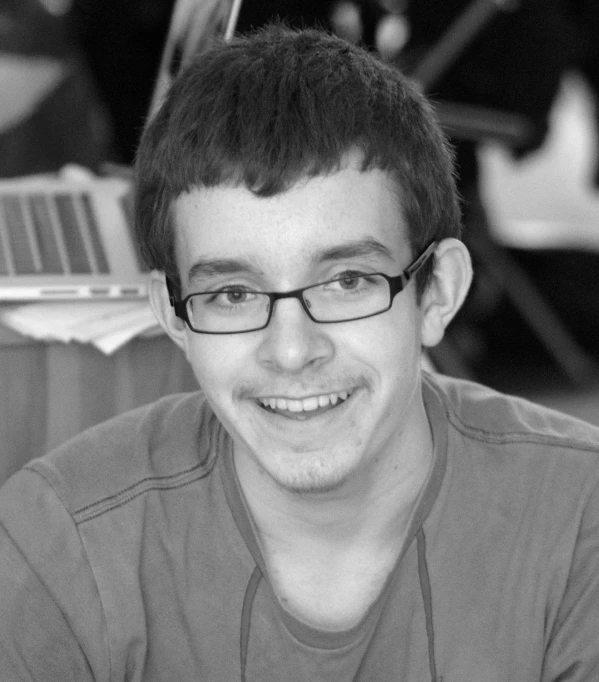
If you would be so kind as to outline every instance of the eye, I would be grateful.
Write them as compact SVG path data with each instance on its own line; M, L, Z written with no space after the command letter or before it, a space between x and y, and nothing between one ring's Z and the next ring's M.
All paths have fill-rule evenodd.
M330 283L331 287L346 290L350 290L355 289L362 285L367 276L364 272L349 270L339 273Z
M359 273L346 272L342 274L342 276L338 277L337 280L341 288L346 289L353 289L357 288L360 284L363 275Z
M221 306L232 306L241 305L252 301L256 298L256 293L240 285L230 285L214 291L208 292L207 298L208 304L215 304Z
M339 273L335 278L324 283L320 288L321 294L331 297L341 298L345 299L368 296L383 290L386 285L386 280L376 273L365 273L361 271L347 270Z
M221 295L230 303L235 304L244 302L251 293L245 290L233 289L231 290L225 290Z

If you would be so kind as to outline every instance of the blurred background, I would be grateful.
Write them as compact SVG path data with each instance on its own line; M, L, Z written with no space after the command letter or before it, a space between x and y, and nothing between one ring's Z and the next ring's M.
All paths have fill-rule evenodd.
M440 121L455 147L459 185L463 200L465 240L472 252L477 272L471 294L443 343L429 356L434 367L446 373L475 379L500 389L528 397L599 424L599 3L594 0L243 0L237 21L236 32L246 32L278 17L291 26L320 26L368 48L413 78L434 102ZM0 179L57 171L66 164L76 163L98 174L131 165L152 97L175 0L0 0ZM94 422L172 390L191 390L194 386L183 361L164 339L136 340L110 358L100 358L96 350L55 348L0 333L0 382L13 393L0 399L0 442L7 444L0 479L23 462ZM56 411L56 396L70 393L71 417ZM38 435L16 425L26 419L41 424ZM160 364L160 381L149 379Z

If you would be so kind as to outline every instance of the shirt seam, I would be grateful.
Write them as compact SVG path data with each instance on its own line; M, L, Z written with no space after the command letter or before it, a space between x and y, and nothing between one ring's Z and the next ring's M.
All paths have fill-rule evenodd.
M428 382L441 399L449 423L464 436L483 442L490 442L496 444L527 443L557 447L564 447L581 451L599 454L599 445L591 441L539 433L533 430L521 431L514 430L503 432L475 427L465 422L458 416L445 393L433 380Z
M523 442L556 447L566 447L572 449L599 454L599 444L577 438L545 434L533 430L519 431L515 430L507 431L499 431L475 427L463 421L455 411L447 393L429 373L424 378L428 386L432 388L439 397L444 407L448 422L463 435L484 442L490 442L498 444ZM588 424L588 428L594 428L592 424Z
M147 477L111 495L77 509L73 511L73 519L78 526L124 505L143 494L156 490L175 490L186 486L209 475L213 469L214 459L208 465L204 463L196 465L190 469L167 476Z
M40 476L52 489L70 515L77 526L123 505L145 493L154 490L162 490L177 489L201 479L210 474L213 468L216 457L213 457L209 462L202 462L182 471L163 476L150 476L143 478L111 495L106 496L95 501L72 510L66 500L59 492L57 486L65 481L60 475L56 476L56 486L51 480L55 476L48 476L49 473L56 473L52 470L46 472L44 468L40 469L33 463L26 465L26 469Z
M462 421L450 407L447 407L447 413L450 424L465 436L476 440L498 444L506 443L527 443L572 449L581 451L599 453L599 445L578 439L561 436L547 435L532 431L520 431L498 432L474 427Z

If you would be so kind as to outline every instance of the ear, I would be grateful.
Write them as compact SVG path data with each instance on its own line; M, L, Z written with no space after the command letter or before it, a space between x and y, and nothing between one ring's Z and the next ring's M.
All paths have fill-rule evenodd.
M435 265L431 280L422 296L421 305L422 316L421 321L422 342L424 346L431 347L439 343L443 337L445 330L464 302L472 280L472 269L470 253L462 241L452 238L441 240L435 251Z
M187 326L184 321L179 318L175 315L174 309L170 302L166 282L165 273L158 271L152 271L150 275L149 292L149 301L153 311L159 323L168 335L183 351L188 359L188 339Z

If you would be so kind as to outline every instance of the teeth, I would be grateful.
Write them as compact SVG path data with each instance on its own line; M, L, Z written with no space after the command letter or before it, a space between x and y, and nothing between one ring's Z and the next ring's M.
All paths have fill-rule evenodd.
M264 406L275 410L286 410L292 412L309 412L328 405L336 405L340 400L344 402L352 392L345 390L340 392L300 399L268 398L261 398L260 401Z
M317 397L312 397L301 401L293 401L300 403L301 407L303 411L312 411L317 409L319 405Z
M292 412L299 412L303 411L303 407L302 402L301 400L288 400L287 403L287 409Z

